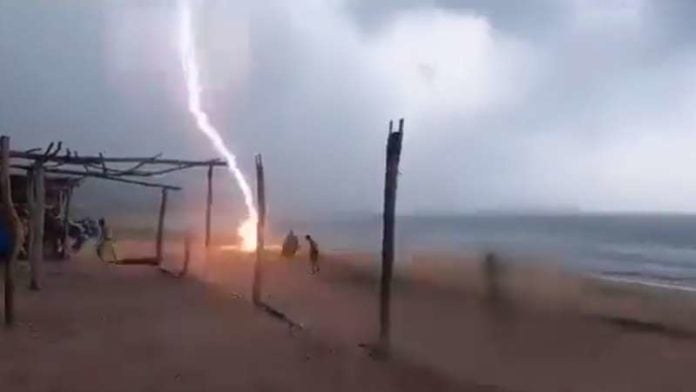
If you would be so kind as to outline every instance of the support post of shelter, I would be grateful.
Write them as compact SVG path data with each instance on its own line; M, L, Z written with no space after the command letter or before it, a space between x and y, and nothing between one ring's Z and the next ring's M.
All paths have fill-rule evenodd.
M257 230L256 253L256 259L254 267L254 277L252 289L252 296L254 304L259 305L261 302L261 288L263 277L264 230L265 226L265 217L266 213L265 196L264 171L261 154L255 156L257 184L257 199L258 207Z
M0 260L4 265L4 321L7 326L14 324L14 291L15 287L14 278L14 273L15 265L20 246L23 239L23 230L19 219L13 205L9 170L10 168L10 138L3 135L0 139L0 209L2 222L0 222L0 234L4 237L0 243Z
M214 165L210 164L208 168L207 177L207 194L206 205L205 238L205 247L209 249L211 238L211 211L213 200L213 175Z
M386 166L384 196L383 231L382 256L382 265L380 291L379 319L380 323L378 350L381 355L388 356L390 349L390 324L391 320L390 305L392 275L393 271L395 214L397 183L402 142L404 120L400 119L398 132L393 132L393 122L390 121L386 155Z
M187 232L185 236L184 243L184 260L183 267L179 274L179 277L184 277L188 272L190 262L191 246L191 233Z
M161 200L159 213L157 233L156 242L156 255L157 263L160 264L163 258L163 247L164 227L167 204L168 188L162 188L161 193Z
M45 178L43 166L41 161L36 161L32 169L28 173L27 190L28 203L29 201L30 230L28 255L30 268L30 289L36 291L41 289L41 271L43 260L45 216L45 200L46 196L45 187Z
M68 241L69 221L73 190L72 186L68 188L64 208L63 222L62 240L61 238L62 245L60 257L64 260L68 258L69 254L68 247Z

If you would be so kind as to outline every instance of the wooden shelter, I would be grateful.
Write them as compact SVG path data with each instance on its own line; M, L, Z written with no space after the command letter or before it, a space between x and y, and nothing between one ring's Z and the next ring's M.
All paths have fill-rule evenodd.
M50 258L62 258L66 256L65 249L63 245L62 232L59 225L61 220L69 215L68 205L75 187L79 186L82 180L80 178L52 176L44 179L45 196L44 215L44 253ZM20 218L28 225L32 203L28 190L31 185L31 174L27 173L10 174L11 194L14 205ZM27 251L28 245L28 236L24 240L24 246L20 253L20 259L28 256Z
M111 157L100 154L96 156L83 156L69 149L64 150L61 143L50 143L46 149L36 148L24 151L9 150L9 166L13 171L11 183L12 196L29 232L28 256L32 272L32 287L38 287L40 265L43 259L44 239L52 234L55 230L45 230L49 221L48 217L58 217L62 222L63 230L59 230L63 238L62 244L66 242L70 212L72 189L86 179L95 179L111 181L138 186L159 189L161 196L154 256L136 260L150 264L160 264L163 256L163 241L168 198L170 192L181 190L178 186L151 181L152 178L157 178L170 173L195 168L207 168L206 224L205 243L209 246L211 233L210 229L214 168L228 165L224 161L217 159L199 161L161 158L161 154L150 157ZM67 257L67 252L63 251L61 257Z
M150 157L107 157L102 154L95 156L81 156L75 151L68 149L63 150L62 143L50 143L46 149L38 148L22 151L10 149L10 137L0 134L0 240L0 262L2 266L4 281L4 317L6 325L11 325L14 320L15 265L23 240L28 232L27 255L29 260L31 276L30 289L39 290L41 285L41 266L43 262L45 235L59 230L45 230L48 216L57 218L63 228L60 232L63 237L61 242L66 243L72 195L72 190L85 179L92 178L158 189L161 195L155 250L154 265L162 262L166 211L169 192L182 189L177 186L150 181L165 174L198 167L207 168L206 227L205 245L210 245L210 228L214 167L227 166L225 161L215 159L200 161L161 158L161 154Z
M46 209L53 209L62 214L68 196L81 182L81 178L69 177L52 177L45 177L46 205ZM29 179L26 173L11 174L10 179L12 190L12 197L16 208L20 209L28 207L28 200L26 191Z

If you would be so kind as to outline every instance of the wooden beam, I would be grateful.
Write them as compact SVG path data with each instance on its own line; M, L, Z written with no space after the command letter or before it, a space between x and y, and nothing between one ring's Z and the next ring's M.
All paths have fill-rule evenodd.
M188 272L189 268L191 253L191 248L190 250L191 242L191 233L187 232L184 238L184 253L183 264L182 269L178 271L174 271L163 268L160 264L160 271L173 277L178 278L182 278L186 276Z
M161 201L158 220L158 225L156 243L156 258L159 264L161 263L163 258L163 249L164 227L165 219L167 204L167 200L168 190L163 187L161 195Z
M398 132L392 132L393 125L390 121L386 155L386 163L384 197L383 230L382 257L382 269L381 273L379 318L380 322L379 344L378 349L382 355L388 356L390 351L391 314L390 309L391 285L393 271L394 249L394 238L396 195L399 166L402 143L404 119L400 119Z
M4 320L6 325L12 325L14 322L14 291L15 287L14 276L14 270L21 242L23 241L23 229L14 207L11 194L10 169L10 139L6 136L0 136L0 206L4 228L7 229L10 242L9 248L0 260L4 265Z
M205 232L205 244L206 248L209 248L211 239L211 211L213 200L213 174L214 166L210 165L208 169L207 176L207 190L206 209Z
M181 190L181 187L164 184L141 181L109 176L98 172L84 172L73 170L45 168L45 172L50 173L69 175L102 179L112 181L148 187L172 190ZM20 165L11 165L12 168L28 170L32 166Z
M177 277L184 277L188 273L190 261L191 253L191 235L188 231L185 236L184 243L184 258L183 267Z
M27 189L28 194L30 221L29 261L30 269L30 289L36 291L41 289L41 270L43 261L45 213L45 176L41 161L36 161L32 170L28 172L29 178Z
M186 170L186 169L199 167L202 165L194 164L182 164L177 166L159 170L141 171L131 171L124 174L118 174L123 175L141 177L151 177L162 176L162 175L178 171ZM209 163L208 166L211 166ZM216 166L218 165L211 165Z
M99 173L105 174L112 177L156 177L171 173L201 166L199 162L188 164L175 165L164 169L152 170L137 170L141 167L145 166L150 162L142 162L132 167L124 169L120 169L105 167L105 164L101 165L93 164L87 164L81 165L85 170L87 172L94 172L94 170ZM72 164L54 163L53 164L55 168L66 165L70 165Z
M257 184L257 197L258 211L257 228L256 251L256 261L254 267L254 278L252 290L252 294L253 302L258 305L261 303L261 289L263 278L263 264L265 221L266 210L265 199L264 169L261 155L260 154L255 157Z
M72 200L73 191L73 187L68 187L64 208L63 222L63 230L62 234L63 236L62 240L61 259L66 260L69 256L68 243L68 239L70 212Z
M31 160L37 160L41 159L47 162L53 162L66 164L83 165L95 164L100 165L103 163L140 163L145 162L146 164L159 165L181 165L205 167L210 165L219 166L227 166L226 162L218 159L208 160L199 160L164 159L153 157L112 157L90 156L45 156L41 153L18 151L10 151L10 158L26 159Z

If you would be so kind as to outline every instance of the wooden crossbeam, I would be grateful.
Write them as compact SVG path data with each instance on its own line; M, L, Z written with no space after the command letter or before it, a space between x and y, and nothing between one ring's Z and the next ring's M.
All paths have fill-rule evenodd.
M197 160L164 159L155 157L116 157L94 156L80 156L74 155L66 156L44 155L46 154L24 151L10 151L10 158L34 160L40 160L46 162L53 162L72 165L100 165L103 163L134 163L139 164L141 163L155 165L180 165L188 167L226 166L228 164L224 161L219 159L197 161Z
M181 187L171 185L149 182L135 180L118 177L109 176L109 175L98 172L86 172L74 170L45 168L45 172L59 174L96 178L113 181L148 187L179 191ZM31 169L31 166L23 165L11 165L11 168L27 170Z

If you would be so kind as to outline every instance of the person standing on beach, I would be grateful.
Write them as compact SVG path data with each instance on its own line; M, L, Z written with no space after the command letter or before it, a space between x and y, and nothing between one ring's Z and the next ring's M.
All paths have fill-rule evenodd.
M297 237L291 229L285 238L283 243L281 252L282 256L287 258L291 258L295 256L299 247L299 242Z
M113 240L113 236L110 228L107 226L104 218L99 218L99 224L100 232L96 250L98 256L100 260L104 261L103 255L105 250L108 250L111 254L112 257L111 262L118 263L115 246Z
M309 255L311 267L311 273L316 275L319 271L319 253L318 246L316 242L310 235L306 235L305 238L309 244Z
M486 283L487 298L491 303L495 304L500 302L501 298L500 280L501 270L500 262L497 256L494 252L487 252L484 257L484 264L483 264Z

